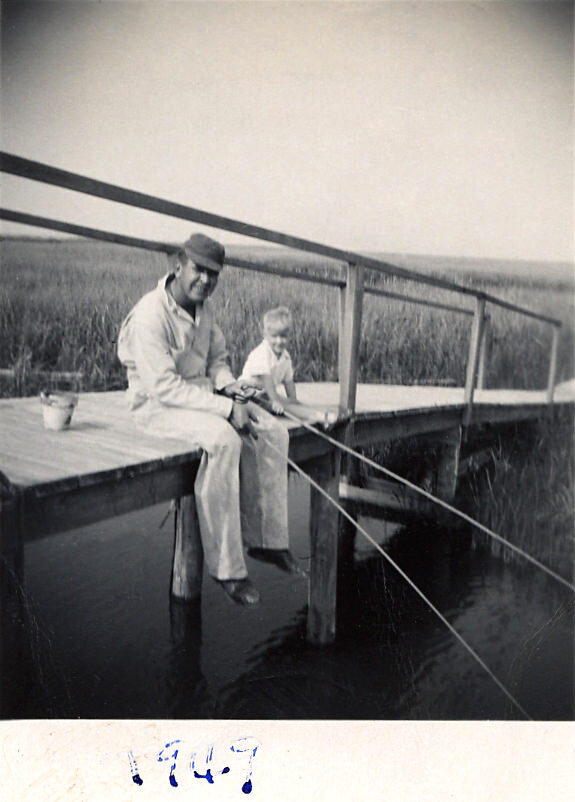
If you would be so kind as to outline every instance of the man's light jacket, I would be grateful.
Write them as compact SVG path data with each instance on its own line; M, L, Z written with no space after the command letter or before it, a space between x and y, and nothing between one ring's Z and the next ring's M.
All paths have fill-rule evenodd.
M165 287L174 275L168 274L159 281L156 288L141 298L122 323L118 343L118 357L127 369L129 408L134 412L149 403L213 413L225 418L231 414L232 400L214 393L235 380L228 363L228 354L223 334L215 322L212 306L208 298L196 311L195 319L176 303Z

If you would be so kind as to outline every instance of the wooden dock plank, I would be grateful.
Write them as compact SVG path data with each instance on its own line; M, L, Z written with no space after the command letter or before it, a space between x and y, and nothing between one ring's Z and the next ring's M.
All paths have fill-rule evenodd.
M148 462L189 458L191 450L189 444L142 434L133 424L128 413L124 391L82 394L70 428L62 432L46 431L43 426L41 405L38 398L0 399L0 468L12 483L23 486L67 480L74 476L88 477L112 470L121 471ZM357 444L447 428L458 424L464 405L464 388L366 384L357 386ZM546 408L546 391L496 390L477 390L474 404L474 420L498 422L539 416ZM306 403L334 410L338 409L339 392L338 383L303 383L298 385L298 397ZM296 438L291 452L301 460L320 456L325 448L297 424L285 421L286 426ZM567 383L557 388L556 397L558 403L575 400L575 385Z
M191 452L190 446L177 440L169 440L140 434L130 419L123 392L83 394L69 429L59 432L48 431L43 428L41 405L35 398L0 400L0 453L2 457L2 469L10 481L16 484L53 481L76 474L90 474L153 460L164 459Z
M33 489L24 493L22 507L22 529L25 540L30 541L43 538L49 535L88 525L102 520L156 504L192 494L195 475L189 464L159 466L153 471L139 473L133 476L124 473L119 481L112 473L101 477L91 485L63 486L59 493L52 484L49 494L38 493Z

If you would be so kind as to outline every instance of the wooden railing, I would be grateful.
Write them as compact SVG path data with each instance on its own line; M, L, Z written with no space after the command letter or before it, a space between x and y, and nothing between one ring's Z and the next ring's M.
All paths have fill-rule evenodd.
M352 413L355 409L359 344L364 292L444 310L473 316L473 320L466 371L464 424L470 424L475 388L484 386L489 323L487 303L534 319L553 327L546 397L549 404L553 401L557 364L558 337L561 321L453 281L421 273L361 254L347 251L218 215L66 171L10 154L0 152L0 170L7 173L196 223L343 262L346 266L344 278L338 279L263 265L257 265L242 259L229 259L228 263L243 268L339 288L340 302L338 372L340 387L339 405L343 413ZM85 237L166 253L175 252L176 244L130 237L99 229L76 225L7 209L0 209L0 219L46 228ZM435 287L474 299L475 309L470 309L364 284L364 273L366 269L416 283Z

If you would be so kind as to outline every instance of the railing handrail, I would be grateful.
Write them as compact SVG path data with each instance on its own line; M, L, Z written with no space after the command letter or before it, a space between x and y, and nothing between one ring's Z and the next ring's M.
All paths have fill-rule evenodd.
M132 237L100 229L73 224L53 219L12 210L0 207L0 219L23 224L50 229L103 241L157 252L172 253L179 249L177 244ZM345 287L345 280L322 276L312 273L302 273L291 270L254 263L244 259L226 256L226 264L248 270L339 288ZM371 294L462 314L473 315L472 309L416 297L405 293L395 292L365 284L363 288L363 292Z
M458 283L426 275L357 253L328 246L306 239L289 235L197 209L84 176L11 154L0 152L0 170L13 175L42 182L181 219L228 231L249 237L323 256L348 263L357 264L379 272L474 297L556 326L561 327L561 321L500 299L490 294L467 287Z
M61 232L127 246L140 248L152 251L169 253L177 251L177 246L168 243L133 237L91 227L82 226L53 219L8 209L1 207L0 212L0 219L41 228L45 228Z

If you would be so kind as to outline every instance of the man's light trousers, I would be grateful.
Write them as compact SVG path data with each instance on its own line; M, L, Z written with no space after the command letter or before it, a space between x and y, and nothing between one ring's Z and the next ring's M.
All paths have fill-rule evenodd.
M286 425L264 410L258 409L259 422L254 424L258 434L257 441L247 435L239 435L227 420L214 414L164 406L150 401L133 413L133 419L137 426L149 434L190 443L190 448L199 447L203 452L195 483L195 496L205 561L210 574L217 579L240 579L247 576L242 544L277 549L287 549L289 544L287 501L287 458L289 438Z

